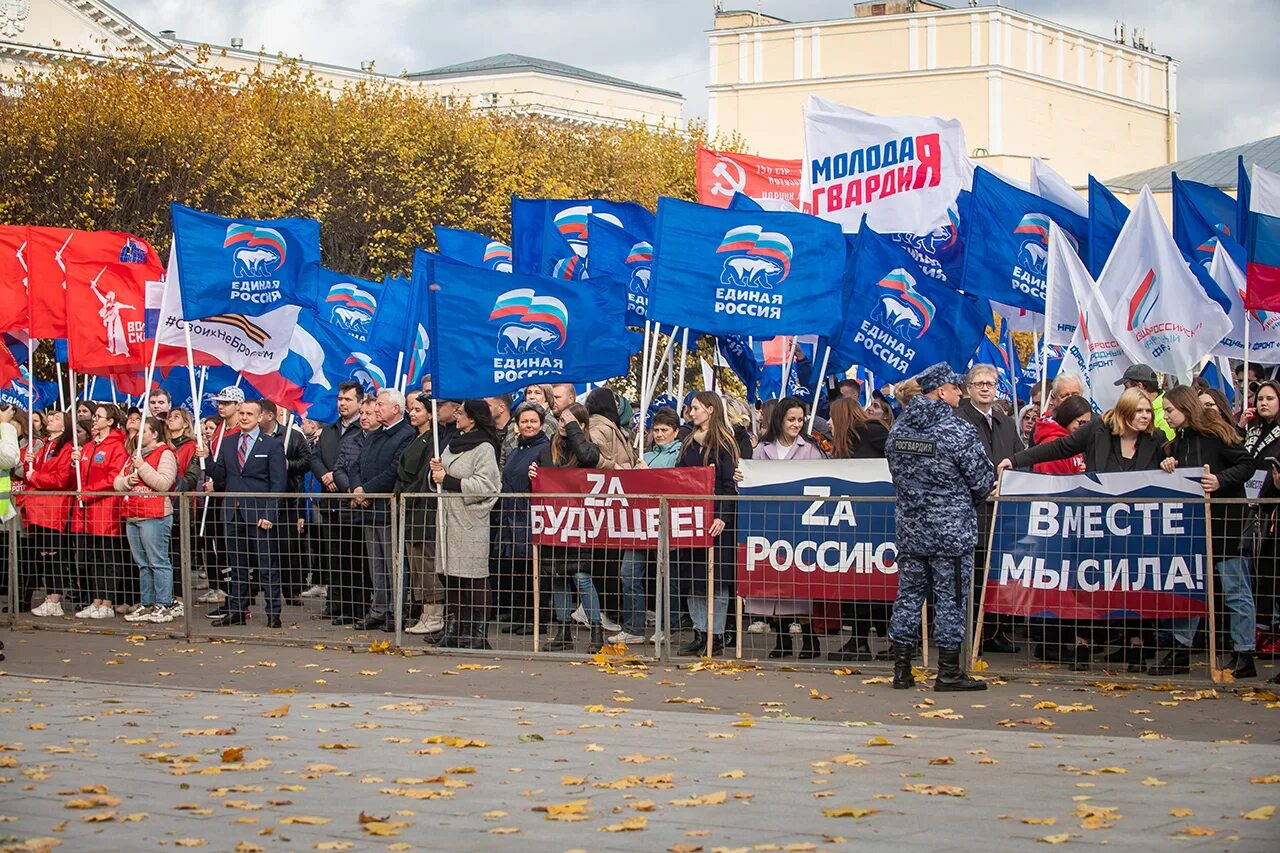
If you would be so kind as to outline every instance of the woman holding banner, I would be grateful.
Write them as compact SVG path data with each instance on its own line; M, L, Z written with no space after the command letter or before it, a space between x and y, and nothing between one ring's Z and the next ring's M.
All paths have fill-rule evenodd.
M832 431L833 459L884 459L888 428L862 407L856 397L839 397L832 400L830 406L830 420ZM828 660L835 662L865 661L875 659L868 640L869 631L874 628L879 638L887 638L890 607L888 602L855 601L844 603L844 616L853 626L852 635L842 647L829 653Z
M784 397L773 407L770 420L753 453L754 460L818 460L828 458L812 439L804 434L805 409L803 403L795 397ZM806 599L780 599L746 598L745 611L753 615L774 617L778 633L774 648L769 653L770 658L783 658L793 652L790 631L783 628L784 623L799 622L801 627L802 645L796 656L800 659L812 659L821 655L812 620L813 602Z
M677 652L682 655L705 655L708 631L712 639L711 654L723 652L723 638L736 563L735 505L732 500L715 501L715 516L709 529L716 542L711 550L714 561L714 589L707 590L708 569L706 549L680 549L673 552L672 561L680 583L688 588L687 608L694 627L694 637ZM689 417L693 430L684 440L676 467L714 467L714 494L718 496L737 496L735 476L739 458L738 445L726 421L723 402L715 392L701 391L696 393L689 406ZM708 595L715 605L708 625Z
M404 525L405 558L410 597L419 613L406 613L405 622L413 622L404 629L407 634L427 635L425 640L429 645L440 639L444 626L444 594L438 577L435 556L436 499L432 498L402 498ZM400 455L394 491L397 495L423 494L432 490L426 482L434 441L428 397L421 393L410 396L406 404L406 416L416 433Z
M575 587L591 630L589 650L593 655L604 646L604 637L599 598L591 576L591 548L545 546L540 549L541 563L551 573L556 630L541 646L548 651L572 650L574 645L572 624L573 592ZM536 480L539 466L596 468L600 459L600 449L586 437L590 416L585 406L572 402L560 414L560 424L558 436L548 445L543 446L537 461L529 466L528 473L530 481Z
M1235 429L1217 414L1205 409L1196 392L1188 386L1178 386L1165 393L1164 408L1166 421L1175 431L1175 438L1164 446L1166 456L1161 466L1167 473L1182 469L1189 473L1200 473L1206 496L1217 498L1245 498L1245 485L1255 471L1253 457L1245 450ZM1255 678L1254 653L1254 629L1256 618L1248 561L1240 556L1240 542L1243 529L1243 504L1212 504L1211 511L1215 578L1222 590L1227 610L1231 613L1230 626L1234 656L1232 667L1235 679ZM1190 649L1200 623L1199 617L1169 619L1157 634L1158 645L1171 649L1160 662L1149 669L1149 675L1164 676L1190 673Z
M446 615L445 635L436 646L445 648L490 649L487 639L489 600L489 521L501 477L497 462L500 442L493 427L488 403L483 399L467 399L456 412L454 431L440 457L430 460L430 479L446 493L457 493L460 497L443 500L437 517L437 541L445 557L437 563L438 571L448 579L445 593ZM450 622L456 626L456 634L449 635Z
M71 532L82 534L79 562L81 569L80 586L86 596L92 594L92 602L75 615L79 618L102 619L112 618L118 613L112 602L122 602L135 584L126 579L126 545L121 525L120 498L112 494L115 477L129 461L125 448L124 417L117 406L105 403L96 405L92 411L90 442L72 450L71 463L79 466L82 492L72 508Z
M56 437L46 440L36 453L27 453L25 463L25 488L18 499L25 527L23 543L28 549L26 563L38 567L37 579L46 589L45 601L31 612L37 616L63 616L62 593L72 585L65 569L72 563L72 541L66 534L72 499L69 495L45 495L40 492L74 490L74 480L71 465L73 431L62 428L63 414L55 411L50 413L48 420L59 425L60 430Z
M1150 400L1141 388L1130 388L1123 392L1112 409L1073 432L1052 441L1019 452L999 463L998 471L1014 468L1025 468L1050 461L1067 459L1081 453L1088 473L1111 473L1127 471L1153 470L1159 468L1164 455L1161 441L1153 435L1153 412ZM1126 647L1113 656L1114 662L1125 661L1129 672L1142 672L1146 655L1141 627L1136 623L1126 628ZM1076 625L1078 647L1073 658L1078 665L1085 665L1090 655L1085 638L1092 630L1084 625Z
M137 435L129 440L127 447L131 454L128 465L113 479L116 491L127 493L122 502L122 513L126 521L126 533L130 550L139 572L142 605L124 618L130 622L168 623L174 620L173 569L170 554L170 542L173 520L173 507L166 493L172 490L180 474L175 453L162 439L166 429L164 419L150 416L144 420Z

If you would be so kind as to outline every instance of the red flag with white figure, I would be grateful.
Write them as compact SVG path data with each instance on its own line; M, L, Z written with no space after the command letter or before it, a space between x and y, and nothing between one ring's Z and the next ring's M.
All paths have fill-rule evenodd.
M147 365L145 311L147 282L159 280L164 273L164 267L154 249L140 238L124 233L99 231L77 235L64 255L67 272L65 299L67 317L68 359L70 368L79 372L103 375L141 370Z

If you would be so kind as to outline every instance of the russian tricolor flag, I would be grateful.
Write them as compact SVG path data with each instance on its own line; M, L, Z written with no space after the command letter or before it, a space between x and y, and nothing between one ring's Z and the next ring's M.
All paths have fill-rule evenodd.
M1247 309L1280 310L1280 175L1254 164L1250 192L1247 237L1247 280L1245 303Z

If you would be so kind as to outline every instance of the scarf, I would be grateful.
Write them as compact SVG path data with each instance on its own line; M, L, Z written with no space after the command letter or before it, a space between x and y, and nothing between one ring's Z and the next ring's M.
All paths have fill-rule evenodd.
M1280 421L1266 429L1249 429L1244 440L1244 447L1252 456L1256 457L1260 451L1268 447L1273 443L1280 439Z
M496 457L499 451L498 439L490 433L478 427L476 427L465 432L456 432L448 438L447 449L456 454L460 454L486 444L493 446Z

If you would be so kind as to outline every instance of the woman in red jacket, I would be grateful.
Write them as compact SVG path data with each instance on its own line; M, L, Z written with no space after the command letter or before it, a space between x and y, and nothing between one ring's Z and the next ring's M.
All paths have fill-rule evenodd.
M1072 396L1063 399L1055 408L1052 415L1041 420L1035 426L1033 446L1043 444L1073 433L1091 421L1093 414L1089 401L1079 396ZM1085 465L1082 453L1067 458L1034 464L1033 469L1036 473L1051 474L1076 474L1085 473Z
M66 569L72 562L71 539L66 535L72 498L67 494L52 495L41 492L67 492L75 489L72 469L72 431L61 428L63 416L62 412L51 412L47 419L50 426L57 426L56 437L48 439L29 457L25 457L22 468L24 487L17 499L26 529L23 541L27 548L25 562L32 567L35 578L47 590L44 602L31 611L36 616L63 616L62 592L70 587L72 579Z
M137 585L137 578L131 585L126 545L121 524L121 498L114 490L115 477L129 464L125 447L124 416L116 405L95 404L92 414L90 442L72 453L73 463L80 465L81 491L72 508L71 532L83 534L79 558L81 583L86 596L92 596L91 604L76 614L78 618L107 619L117 615L112 602L122 602L130 588Z

